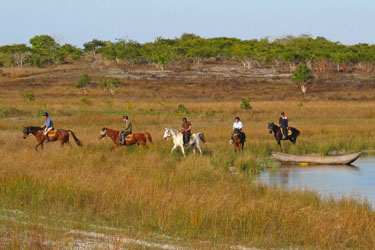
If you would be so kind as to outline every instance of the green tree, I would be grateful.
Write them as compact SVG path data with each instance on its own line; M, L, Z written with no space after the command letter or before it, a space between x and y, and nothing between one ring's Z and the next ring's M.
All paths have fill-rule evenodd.
M312 82L313 78L313 72L304 64L302 64L298 66L295 71L292 72L292 75L291 80L294 82L299 84L301 88L302 93L305 94L307 89L307 86Z
M86 52L90 52L94 55L96 54L98 49L103 47L107 44L105 42L97 39L94 39L91 41L83 44L85 53Z
M32 38L29 41L32 46L32 49L40 50L44 50L51 51L56 50L59 46L59 45L51 36L47 35L37 35Z

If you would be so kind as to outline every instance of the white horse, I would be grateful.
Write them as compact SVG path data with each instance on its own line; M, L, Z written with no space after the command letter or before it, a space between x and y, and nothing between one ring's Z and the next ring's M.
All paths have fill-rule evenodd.
M177 130L170 128L165 128L165 132L164 134L163 139L167 139L171 136L173 138L174 146L171 151L171 154L178 146L180 147L185 158L185 153L183 139L183 133ZM202 132L197 132L199 133L192 133L191 136L190 140L188 144L192 147L194 154L196 153L195 148L196 147L200 150L200 155L202 155L202 151L200 145L200 141L205 142L205 140L204 136Z

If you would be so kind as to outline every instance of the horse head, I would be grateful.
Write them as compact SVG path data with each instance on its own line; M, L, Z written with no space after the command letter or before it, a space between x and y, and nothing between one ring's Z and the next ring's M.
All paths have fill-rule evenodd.
M165 128L165 132L163 138L164 139L166 139L172 136L172 133L170 128Z
M30 127L24 127L23 130L23 139L26 139L27 137L31 132Z
M102 128L100 132L99 140L100 139L102 139L107 136L107 129L106 128Z
M270 134L272 134L273 130L274 132L274 128L275 124L272 122L270 123L268 123L268 129Z

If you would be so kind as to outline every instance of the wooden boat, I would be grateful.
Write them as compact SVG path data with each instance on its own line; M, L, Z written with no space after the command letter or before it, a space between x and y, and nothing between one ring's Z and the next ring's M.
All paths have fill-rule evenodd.
M344 155L327 156L315 155L297 155L281 153L277 152L272 152L272 156L278 160L283 164L289 164L312 165L349 165L353 162L359 158L362 152L353 153Z

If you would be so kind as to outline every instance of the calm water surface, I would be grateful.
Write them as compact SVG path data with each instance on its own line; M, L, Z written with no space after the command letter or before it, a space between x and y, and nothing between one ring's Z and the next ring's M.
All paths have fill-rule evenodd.
M298 188L312 190L324 195L333 195L338 198L342 196L354 196L363 199L367 199L375 208L375 157L362 157L354 162L353 166L286 166L278 167L275 169L267 169L261 172L258 181L271 185L281 186L290 189L294 189Z

